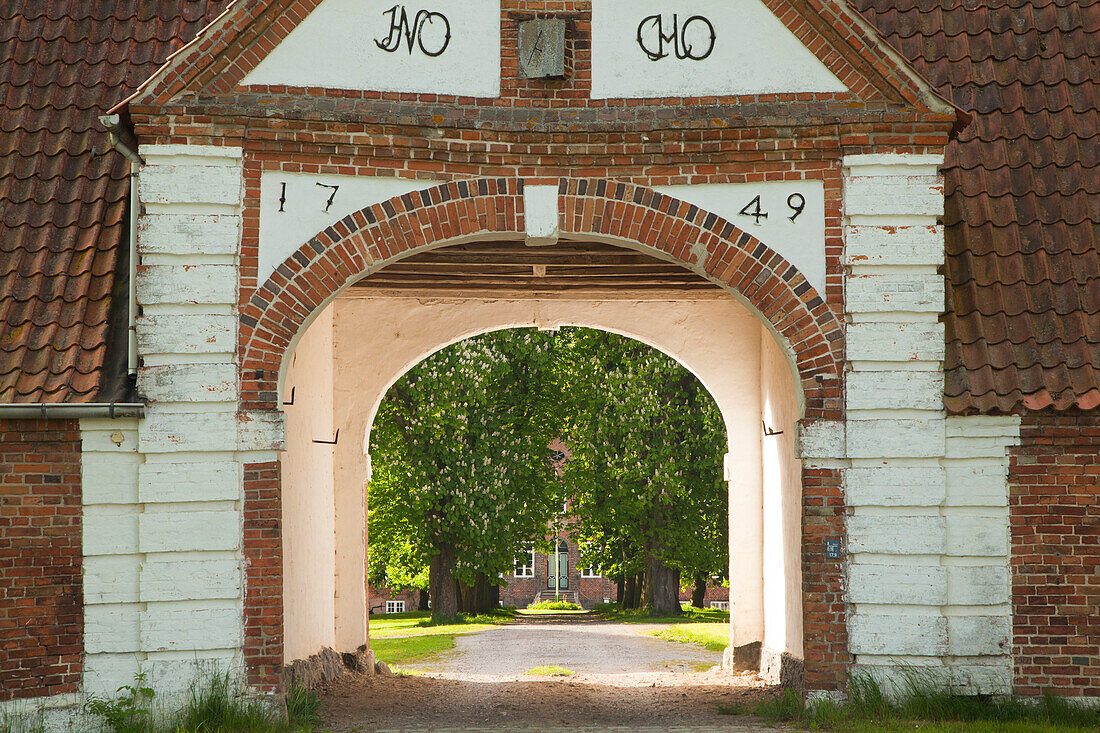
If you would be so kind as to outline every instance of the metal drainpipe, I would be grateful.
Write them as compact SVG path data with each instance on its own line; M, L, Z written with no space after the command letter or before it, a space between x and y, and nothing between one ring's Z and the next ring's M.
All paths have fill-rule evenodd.
M133 378L137 374L136 301L137 247L137 227L139 211L138 188L138 179L140 168L144 163L140 156L123 142L120 135L121 125L120 115L102 115L99 120L107 130L110 142L113 148L126 157L130 164L130 181L128 255L129 272L128 289L128 323L127 370L129 376Z
M0 405L0 419L52 419L107 418L111 419L140 418L144 416L145 405L141 403L58 403L54 404L32 403L26 404L8 403Z

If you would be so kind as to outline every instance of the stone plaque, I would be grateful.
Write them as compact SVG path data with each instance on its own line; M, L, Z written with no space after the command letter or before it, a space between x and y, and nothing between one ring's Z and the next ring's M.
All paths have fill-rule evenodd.
M524 78L542 78L563 77L565 72L565 38L566 24L565 20L547 19L545 20L532 20L521 22L519 28L519 71Z

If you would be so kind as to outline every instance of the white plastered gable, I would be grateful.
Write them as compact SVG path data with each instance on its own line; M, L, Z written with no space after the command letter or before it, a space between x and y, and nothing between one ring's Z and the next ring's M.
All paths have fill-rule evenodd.
M832 93L848 91L846 86L759 0L594 0L592 27L592 98L754 95L809 92Z
M391 0L325 0L241 81L242 85L276 85L489 97L500 96L500 0L434 0L427 4L396 4Z

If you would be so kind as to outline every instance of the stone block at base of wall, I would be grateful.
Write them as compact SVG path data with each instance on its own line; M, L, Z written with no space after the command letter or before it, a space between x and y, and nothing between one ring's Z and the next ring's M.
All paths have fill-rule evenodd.
M365 674L373 674L375 670L374 652L364 645L355 652L342 654L328 647L304 660L297 660L285 666L283 670L284 689L288 690L296 686L312 689L350 673Z
M776 684L802 692L804 688L805 669L803 660L788 653L762 646L760 654L759 676L770 684Z

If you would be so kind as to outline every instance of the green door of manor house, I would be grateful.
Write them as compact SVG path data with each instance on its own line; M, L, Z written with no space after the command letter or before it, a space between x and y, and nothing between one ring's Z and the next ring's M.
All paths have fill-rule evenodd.
M547 588L557 590L568 590L569 582L568 544L563 541L558 544L557 567L555 572L555 554L548 554L547 559Z

